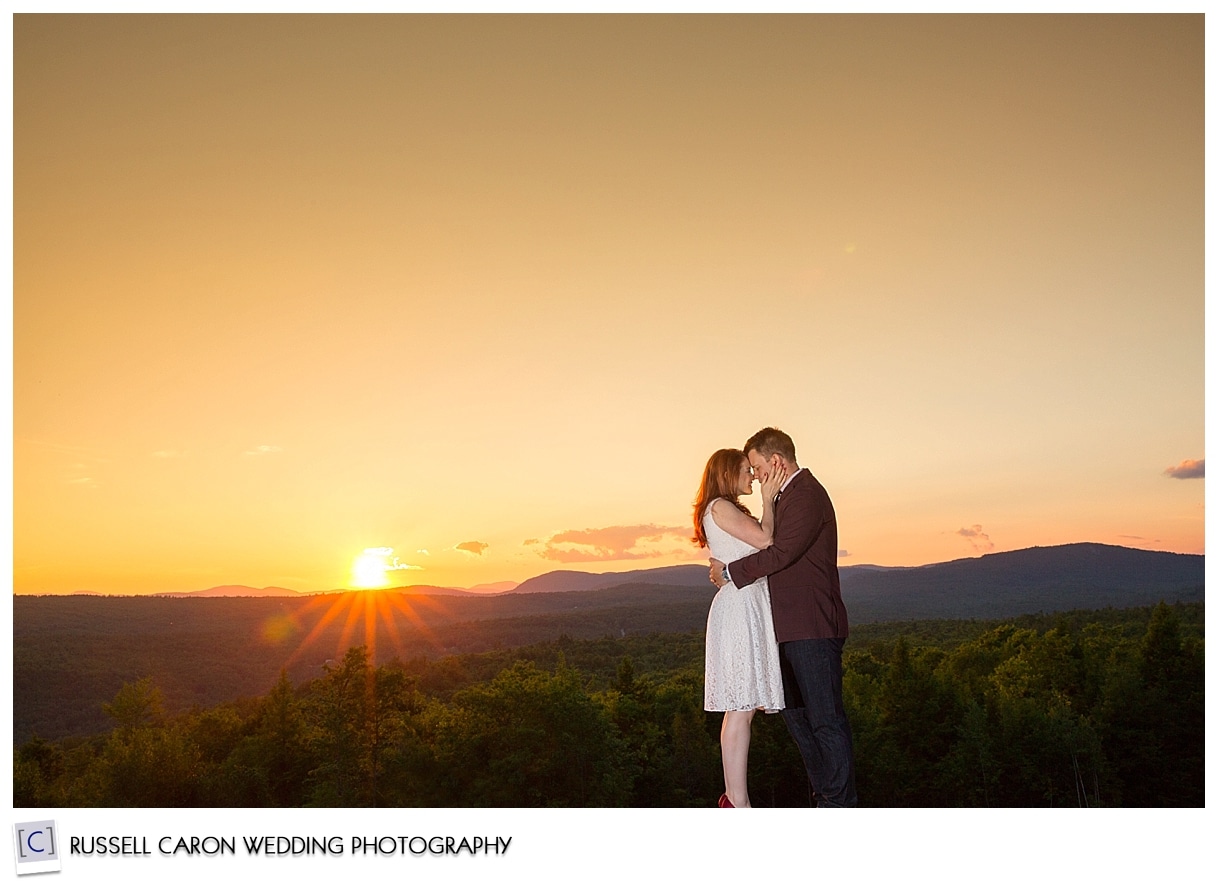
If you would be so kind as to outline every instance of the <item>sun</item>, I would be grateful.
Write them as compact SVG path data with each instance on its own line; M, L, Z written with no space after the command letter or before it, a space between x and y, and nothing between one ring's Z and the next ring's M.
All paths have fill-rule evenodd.
M363 643L374 663L378 656L378 631L389 638L399 658L406 655L398 622L405 620L439 654L444 654L444 645L433 632L427 621L420 613L420 609L440 610L434 599L427 596L406 596L389 588L389 572L420 568L401 564L391 548L368 548L354 558L349 585L353 590L323 593L314 596L300 610L267 623L262 638L269 643L281 643L299 631L307 629L308 633L287 659L285 666L290 667L314 641L336 628L340 629L336 651L358 644L359 625L363 623Z
M262 636L267 642L278 643L308 626L305 621L312 613L321 612L308 633L288 658L286 665L291 666L312 643L334 626L341 628L338 644L339 649L356 645L359 623L363 621L364 643L373 662L377 659L377 636L380 629L390 639L400 658L405 654L398 622L404 618L440 654L445 649L420 613L419 608L437 609L436 604L427 597L407 597L390 588L390 572L423 569L417 566L401 563L391 547L365 548L353 558L348 590L318 594L296 613L267 623Z
M387 587L389 583L386 573L389 568L387 561L389 550L382 548L370 548L365 550L355 558L352 567L351 587L361 589L374 589Z

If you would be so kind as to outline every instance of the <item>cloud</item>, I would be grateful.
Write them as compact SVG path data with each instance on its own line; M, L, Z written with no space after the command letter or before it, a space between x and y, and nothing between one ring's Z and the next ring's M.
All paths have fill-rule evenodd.
M429 556L429 551L426 549L417 549L416 553L425 556Z
M983 530L982 525L976 524L971 527L965 527L960 529L955 533L967 539L975 551L982 552L992 551L995 547L990 538Z
M1163 474L1167 476L1179 479L1186 479L1203 478L1205 470L1205 459L1199 460L1184 460L1177 466L1170 467L1165 470Z
M282 452L282 448L277 446L263 445L259 445L253 449L244 451L244 455L251 456L259 456Z
M423 567L415 565L401 563L398 557L393 555L394 548L390 547L365 548L362 556L375 558L377 557L382 558L381 568L386 571L403 570L423 570Z
M475 541L467 541L459 544L455 546L456 550L462 551L479 556L490 546L487 543Z
M537 552L543 558L566 563L579 562L628 560L654 558L690 552L689 541L691 534L689 528L648 524L616 526L581 530L570 530L558 533L546 540L544 549Z
M522 544L526 546L532 545L539 544L540 540L536 538L532 538L525 540Z
M851 552L847 550L843 549L839 549L838 554L838 558L844 558L852 556Z

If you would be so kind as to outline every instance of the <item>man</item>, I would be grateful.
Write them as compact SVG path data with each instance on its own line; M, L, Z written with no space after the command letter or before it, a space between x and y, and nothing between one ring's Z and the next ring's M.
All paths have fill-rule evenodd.
M857 805L851 732L842 701L842 649L848 633L847 613L841 598L837 558L837 529L835 513L827 491L811 473L797 464L793 440L777 428L763 428L747 441L744 448L756 479L764 480L773 469L783 469L788 476L775 499L773 545L725 566L712 558L710 579L718 588L730 581L739 588L767 575L774 627L779 646L786 706L782 715L802 756L819 807L852 807Z

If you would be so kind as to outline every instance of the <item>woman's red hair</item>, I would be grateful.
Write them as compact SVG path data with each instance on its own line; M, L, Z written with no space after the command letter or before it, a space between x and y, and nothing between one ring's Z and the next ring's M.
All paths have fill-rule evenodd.
M707 508L714 499L722 497L730 501L745 513L750 513L738 500L739 473L741 464L748 462L745 454L740 449L721 449L712 454L706 465L695 502L693 518L695 535L692 541L701 547L707 547L707 541L703 524L703 519Z

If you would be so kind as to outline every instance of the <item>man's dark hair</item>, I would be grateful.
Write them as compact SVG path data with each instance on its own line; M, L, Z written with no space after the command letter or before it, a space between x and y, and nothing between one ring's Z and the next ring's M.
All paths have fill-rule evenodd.
M767 427L760 430L748 439L743 448L746 455L752 450L756 450L762 457L767 458L776 453L788 461L793 463L797 461L793 441L785 432L773 427Z

